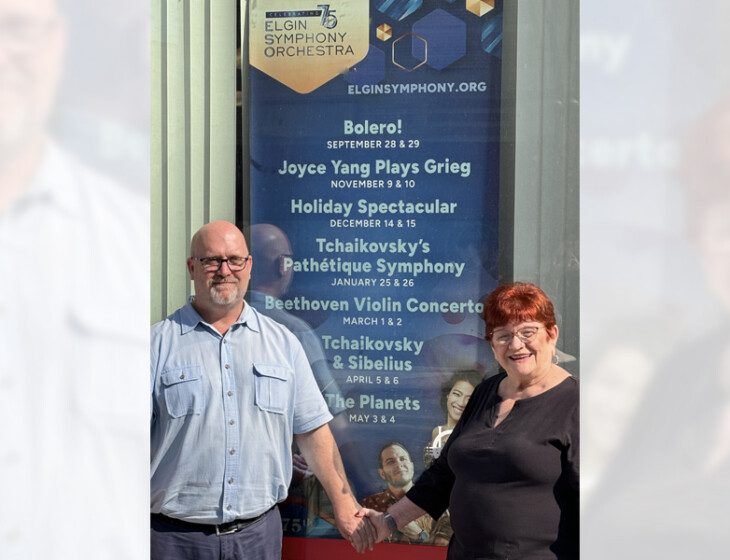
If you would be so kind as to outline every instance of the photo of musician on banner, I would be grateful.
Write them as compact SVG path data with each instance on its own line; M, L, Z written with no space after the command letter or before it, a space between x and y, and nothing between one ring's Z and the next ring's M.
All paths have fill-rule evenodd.
M360 500L363 507L367 507L376 511L385 512L389 506L394 504L413 486L414 474L414 466L408 450L404 444L396 441L391 441L382 446L378 458L378 475L387 485L383 491L365 497ZM395 543L416 543L423 544L429 542L433 523L433 519L428 515L424 515L410 522L400 530L396 531L385 541Z
M439 457L440 453L460 418L475 388L484 377L475 370L456 372L441 386L441 406L446 414L446 420L445 424L437 426L433 429L431 436L431 442L424 450L424 462L426 467L430 466L433 461ZM447 546L453 532L450 520L450 515L448 509L434 522L431 532L431 544L439 546Z

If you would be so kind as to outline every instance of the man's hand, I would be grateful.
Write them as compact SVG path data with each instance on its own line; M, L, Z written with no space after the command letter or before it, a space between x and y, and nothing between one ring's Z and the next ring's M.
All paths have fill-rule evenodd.
M368 511L356 504L355 510L349 516L339 517L337 510L335 513L336 526L344 538L350 541L352 545L358 553L373 549L373 545L377 542L377 532L375 528L368 518L364 516L358 516L354 512Z
M384 519L384 513L362 507L356 514L359 517L367 519L373 527L376 535L374 543L379 543L386 539L392 534L387 524Z
M368 519L356 516L357 512L361 509L354 496L347 481L339 451L328 425L325 424L309 432L295 435L295 440L310 469L320 481L332 503L335 517L335 524L343 537L350 541L355 549L359 552L363 552L367 549L372 549L377 535L374 528Z

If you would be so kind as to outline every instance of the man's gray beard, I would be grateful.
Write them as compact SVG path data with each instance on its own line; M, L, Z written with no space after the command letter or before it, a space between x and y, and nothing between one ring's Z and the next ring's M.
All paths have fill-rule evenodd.
M229 305L239 300L243 299L241 295L238 287L231 291L229 295L225 298L216 288L216 284L210 287L209 292L212 300L215 304L220 305Z

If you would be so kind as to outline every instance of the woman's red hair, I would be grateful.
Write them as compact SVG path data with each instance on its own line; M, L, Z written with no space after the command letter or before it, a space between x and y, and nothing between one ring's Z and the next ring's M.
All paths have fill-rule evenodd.
M499 286L489 294L485 301L482 317L486 324L486 338L490 339L495 328L506 325L511 322L537 321L543 323L548 330L556 325L553 304L544 292L536 284L516 282Z

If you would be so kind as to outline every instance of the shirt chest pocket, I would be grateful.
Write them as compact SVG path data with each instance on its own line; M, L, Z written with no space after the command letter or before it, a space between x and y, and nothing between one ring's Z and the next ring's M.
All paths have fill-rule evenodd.
M291 396L292 385L292 370L285 366L262 364L253 364L253 370L255 381L255 403L257 407L264 411L282 414L288 410Z
M191 414L199 414L203 411L204 401L202 374L202 366L185 366L177 368L173 368L163 371L160 378L163 386L164 398L169 415L176 418Z

